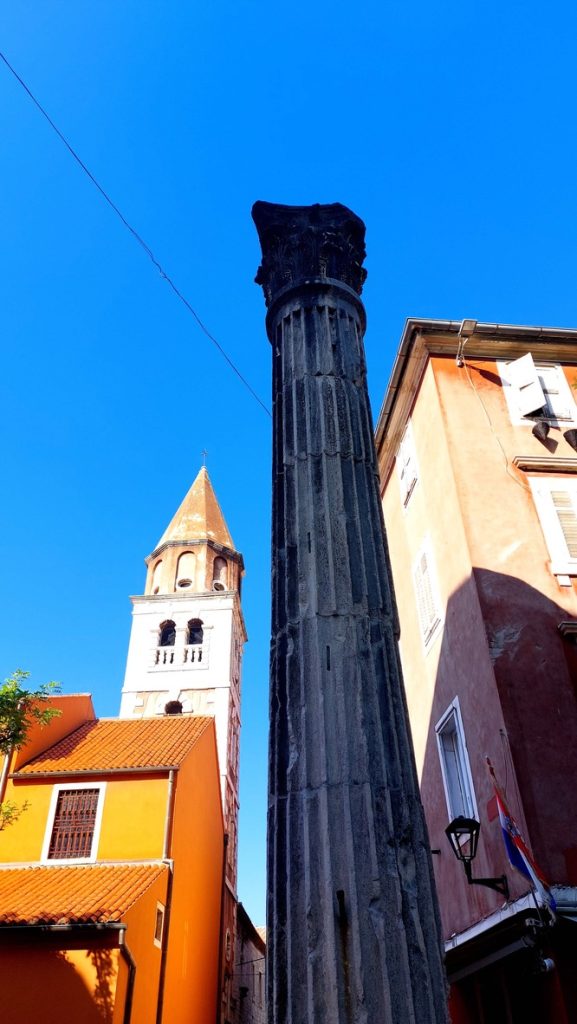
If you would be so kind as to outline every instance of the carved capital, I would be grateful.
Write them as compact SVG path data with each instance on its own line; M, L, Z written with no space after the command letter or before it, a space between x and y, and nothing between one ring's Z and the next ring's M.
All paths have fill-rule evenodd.
M262 250L262 262L255 279L263 288L267 308L279 291L290 285L296 286L307 281L330 279L343 282L360 295L367 273L362 264L365 257L365 226L362 220L342 204L316 205L303 207L274 204L259 201L253 205L252 215L257 229Z

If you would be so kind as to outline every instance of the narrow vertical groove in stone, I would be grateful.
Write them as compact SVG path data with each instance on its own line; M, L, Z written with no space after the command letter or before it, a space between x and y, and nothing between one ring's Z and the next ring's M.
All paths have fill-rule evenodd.
M447 1016L438 919L428 841L418 790L396 643L398 624L384 534L363 351L364 311L359 297L364 280L364 224L344 206L285 207L259 203L252 209L264 255L257 279L265 291L268 333L273 347L273 554L268 847L268 986L269 1024L446 1024Z

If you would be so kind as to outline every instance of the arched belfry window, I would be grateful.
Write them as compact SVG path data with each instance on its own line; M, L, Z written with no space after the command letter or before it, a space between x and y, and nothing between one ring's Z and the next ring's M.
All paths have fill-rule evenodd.
M212 584L213 590L227 590L227 563L225 558L219 556L214 559L213 566L213 579Z
M160 624L159 642L159 646L174 646L176 637L176 627L174 621L168 620Z
M153 594L158 594L160 587L160 580L162 569L162 558L154 565L152 584L152 590Z
M196 563L195 553L191 551L187 551L180 555L178 561L176 583L178 589L186 589L193 586L195 578L195 561Z
M187 643L190 645L199 645L203 643L203 622L199 619L193 619L188 622L188 628Z

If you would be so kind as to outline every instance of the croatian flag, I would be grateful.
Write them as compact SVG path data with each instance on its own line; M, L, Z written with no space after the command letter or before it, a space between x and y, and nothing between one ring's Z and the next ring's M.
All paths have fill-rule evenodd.
M496 785L495 786L495 794L502 833L508 857L511 865L527 878L542 901L547 906L553 911L556 909L556 903L540 870L533 859L505 802Z

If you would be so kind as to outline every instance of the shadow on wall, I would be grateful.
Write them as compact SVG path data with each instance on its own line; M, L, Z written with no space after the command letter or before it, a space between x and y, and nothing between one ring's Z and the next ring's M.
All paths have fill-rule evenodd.
M48 1024L112 1024L113 1019L116 970L111 951L107 949L73 951L76 957L89 959L96 975L94 993L90 990L66 951L40 948L18 943L0 951L0 966L1 1016L2 1024L23 1024L36 1020Z
M450 819L465 810L453 807L450 813L441 768L442 738L435 730L446 719L451 727L451 717L443 719L457 698L469 768L473 805L481 825L481 837L473 874L480 876L508 875L512 898L528 890L523 878L509 867L499 825L492 783L485 763L489 755L513 813L539 864L553 883L577 884L577 850L574 826L577 816L577 650L576 640L559 632L559 624L572 618L564 608L518 578L477 567L470 578L451 596L447 605L437 671L420 786L433 850L440 849L434 863L445 936L461 930L502 904L502 898L488 890L467 885L463 869L450 850L444 830Z

